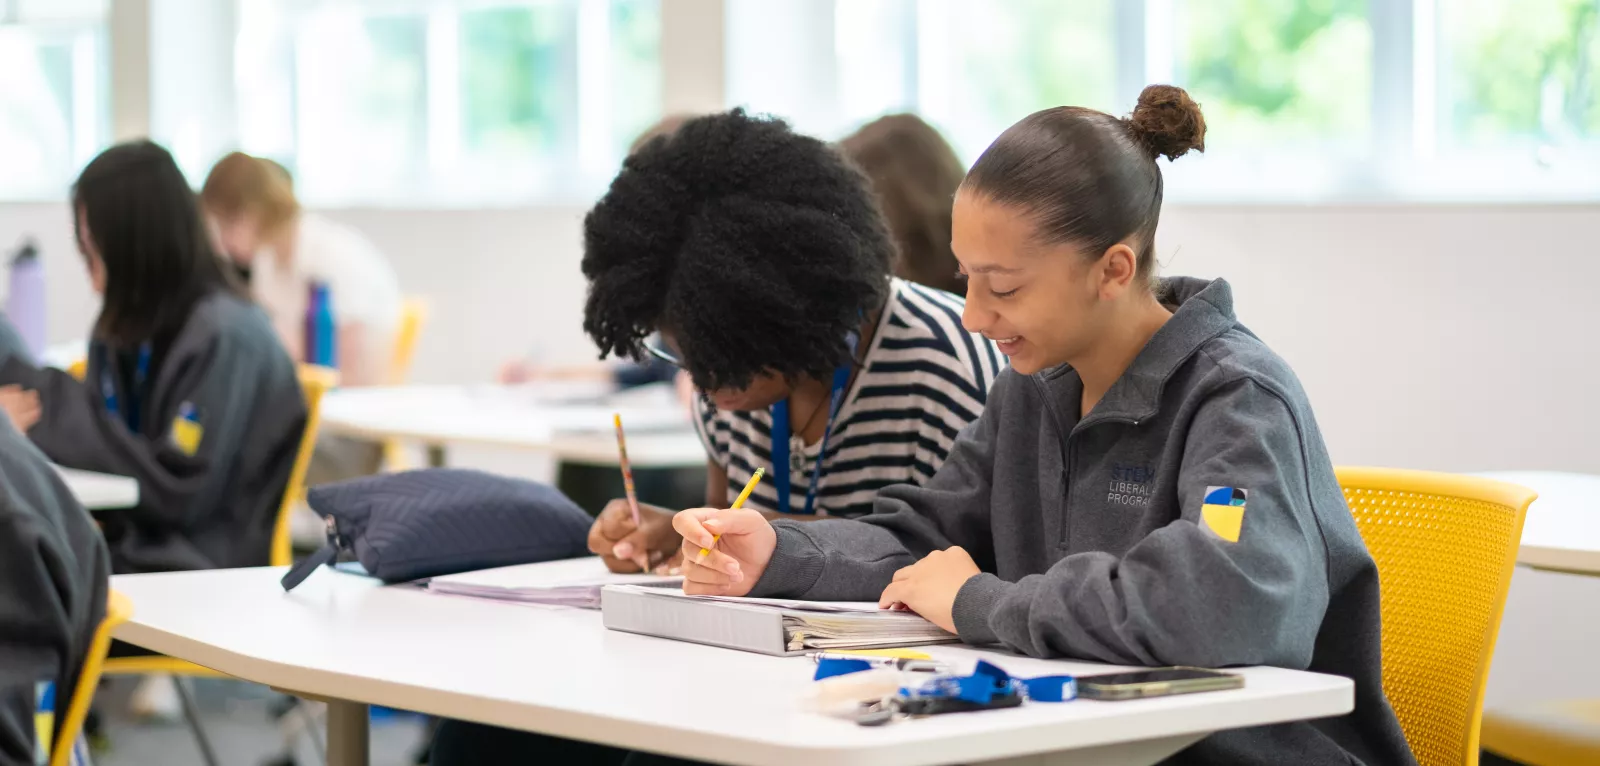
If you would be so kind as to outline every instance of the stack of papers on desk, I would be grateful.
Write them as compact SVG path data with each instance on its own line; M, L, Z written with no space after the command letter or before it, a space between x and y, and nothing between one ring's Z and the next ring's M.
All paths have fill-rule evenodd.
M814 650L887 648L959 641L957 636L910 612L882 610L874 602L818 602L778 599L687 596L680 589L635 587L622 585L603 588L603 623L610 629L776 655L792 655Z
M595 609L600 608L600 591L604 585L677 586L683 578L640 574L619 574L610 572L597 556L564 561L512 566L431 578L428 588L433 593L495 599L522 603Z

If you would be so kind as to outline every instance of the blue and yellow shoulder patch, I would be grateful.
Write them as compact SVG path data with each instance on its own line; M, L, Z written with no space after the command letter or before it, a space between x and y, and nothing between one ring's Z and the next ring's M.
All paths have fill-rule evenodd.
M170 429L170 438L174 445L187 456L194 456L198 450L204 434L204 429L200 421L200 411L190 402L183 402L179 408L177 416L173 419Z
M1242 529L1242 523L1247 504L1248 490L1234 487L1219 487L1214 486L1206 488L1202 508L1202 519L1205 526L1220 537L1230 542L1238 542Z
M34 763L38 766L44 766L49 763L52 751L55 728L55 684L50 681L40 681L35 686L35 713L34 717L35 737L35 748Z

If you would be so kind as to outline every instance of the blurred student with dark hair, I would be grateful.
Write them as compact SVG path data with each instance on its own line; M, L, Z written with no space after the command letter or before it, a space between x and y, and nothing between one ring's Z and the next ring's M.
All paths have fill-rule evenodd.
M266 565L271 531L305 423L306 411L294 366L277 341L264 314L247 300L212 247L191 188L167 150L146 140L115 145L90 162L72 189L77 239L102 307L92 332L86 378L82 383L61 370L37 368L18 354L0 360L0 409L52 460L64 466L132 477L139 483L139 504L101 519L114 571L122 573Z
M899 251L894 274L910 281L964 296L965 285L958 276L959 266L951 250L952 203L966 171L956 153L937 130L914 114L893 114L872 121L839 142L840 150L863 170L869 181Z

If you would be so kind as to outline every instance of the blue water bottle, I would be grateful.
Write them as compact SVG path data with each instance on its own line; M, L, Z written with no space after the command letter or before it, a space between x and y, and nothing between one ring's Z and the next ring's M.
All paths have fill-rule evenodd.
M46 324L46 290L44 270L35 241L31 238L26 238L12 256L10 264L9 290L5 309L8 317L33 357L39 358L44 352L47 339Z
M309 287L309 292L305 322L305 360L308 363L337 369L336 330L331 296L331 292L325 283L312 282Z

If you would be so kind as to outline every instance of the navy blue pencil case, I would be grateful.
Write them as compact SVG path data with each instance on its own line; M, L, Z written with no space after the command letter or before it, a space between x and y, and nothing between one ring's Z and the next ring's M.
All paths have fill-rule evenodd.
M335 562L342 555L354 557L372 575L391 583L487 568L587 556L587 534L593 519L562 493L547 484L461 469L425 469L367 477L310 488L307 502L326 524L327 541L318 552L294 565L281 581L285 590L291 590L321 566Z

